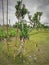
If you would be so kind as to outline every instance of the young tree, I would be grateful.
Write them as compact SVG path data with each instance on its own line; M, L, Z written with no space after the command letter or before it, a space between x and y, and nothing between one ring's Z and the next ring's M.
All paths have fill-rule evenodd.
M24 34L22 33L24 28L23 23L24 22L22 22L25 16L28 12L27 8L26 10L25 4L22 4L22 0L20 1L18 1L16 7L15 5L16 11L16 16L18 20L18 23L21 22L22 30L20 28L21 33ZM20 55L22 52L24 40L24 36L22 36L20 42L20 47L19 47L17 55ZM18 27L17 26L17 28L18 28ZM17 30L17 32L18 32L18 31Z

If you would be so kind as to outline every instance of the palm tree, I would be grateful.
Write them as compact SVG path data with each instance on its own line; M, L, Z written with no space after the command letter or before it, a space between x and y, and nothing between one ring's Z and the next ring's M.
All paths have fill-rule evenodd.
M6 17L7 23L7 52L9 52L8 41L8 0L7 1L7 19Z
M4 7L3 0L2 1L2 9L3 21L3 27L4 25Z

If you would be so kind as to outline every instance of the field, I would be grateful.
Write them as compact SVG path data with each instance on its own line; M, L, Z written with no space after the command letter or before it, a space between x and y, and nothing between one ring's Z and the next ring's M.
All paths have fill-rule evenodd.
M9 53L7 54L6 42L6 38L4 41L0 41L0 65L49 65L49 30L43 30L39 31L35 30L32 30L29 34L29 40L27 40L24 42L23 53L22 58L21 56L19 57L18 55L14 61L14 56L13 58L14 54L14 50L15 50L17 55L17 50L19 47L19 43L16 39L15 37L10 38L10 41L8 42L9 44ZM15 45L16 43L16 47L15 49ZM8 56L8 54L9 54L9 55Z

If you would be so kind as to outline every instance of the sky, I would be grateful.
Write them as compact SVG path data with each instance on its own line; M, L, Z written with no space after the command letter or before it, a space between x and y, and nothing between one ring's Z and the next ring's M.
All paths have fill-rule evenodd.
M36 13L38 11L43 12L40 22L45 24L45 22L48 26L49 24L49 0L23 0L23 2L26 6L26 7L30 12L30 13L33 17L35 12ZM16 2L20 0L8 0L8 19L10 19L10 24L13 25L17 20L16 15L15 17L15 13L16 9L15 11L15 5L18 3ZM7 0L3 0L4 2L3 1L4 5L4 22L6 25L7 21L6 23L6 17L7 13L6 15L7 9ZM3 24L2 9L2 0L0 0L0 24ZM25 20L29 21L28 17L27 16L26 14L25 19Z

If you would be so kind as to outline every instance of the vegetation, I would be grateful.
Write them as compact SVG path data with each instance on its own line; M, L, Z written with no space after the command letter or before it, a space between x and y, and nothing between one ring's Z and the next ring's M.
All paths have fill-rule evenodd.
M1 27L0 29L0 40L5 38L6 37L6 33Z
M8 31L8 36L11 37L16 36L16 30L14 28L10 28Z
M9 64L12 65L33 65L31 64L36 65L40 65L49 64L48 60L49 62L49 49L48 51L49 47L49 30L44 31L42 28L42 31L38 31L34 29L35 30L32 30L29 34L29 38L30 36L29 40L26 40L23 48L24 49L23 52L23 56L21 57L22 56L18 57L20 56L16 56L15 61L13 57L15 46L14 47L15 41L17 39L13 38L12 39L9 43L9 56L7 55L6 50L6 44L4 40L4 42L0 42L0 64L2 65L6 65L4 64L9 65ZM16 52L17 50L19 47L19 43L17 43L16 46ZM16 53L16 54L17 54L18 53Z
M37 12L33 15L35 16L30 15L29 11L28 10L25 5L25 4L22 3L22 0L21 1L17 1L17 3L15 7L16 11L15 13L16 17L18 20L15 24L16 25L11 26L10 23L10 18L9 21L9 25L8 22L8 0L7 1L7 23L8 24L4 25L4 11L2 11L3 13L3 26L0 26L0 65L49 65L49 50L48 52L49 46L49 26L45 26L45 25L40 23L40 19L43 13L41 12ZM32 29L31 27L27 25L27 21L26 24L24 20L26 14L27 14L30 21L30 25L32 25ZM3 7L3 0L2 1L2 10L4 10ZM39 30L40 27L40 32ZM4 30L3 28L4 26Z
M16 13L15 13L18 20L18 23L20 23L21 27L19 28L20 30L20 47L19 47L17 55L21 56L19 55L21 55L23 51L22 52L24 44L24 39L28 33L26 27L24 27L23 22L23 20L25 16L28 12L28 11L25 6L25 4L22 4L22 0L21 1L17 1L17 5L15 6L16 10ZM18 32L18 25L17 26L17 34ZM18 38L18 33L17 36Z

